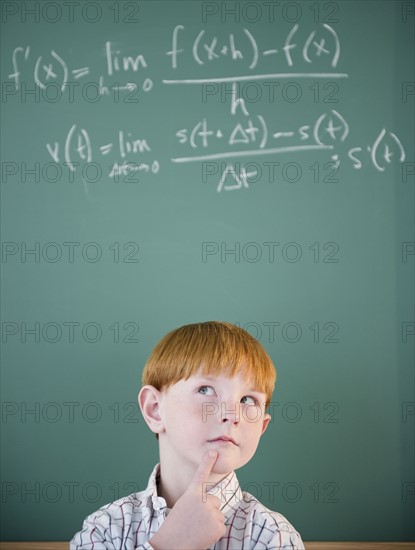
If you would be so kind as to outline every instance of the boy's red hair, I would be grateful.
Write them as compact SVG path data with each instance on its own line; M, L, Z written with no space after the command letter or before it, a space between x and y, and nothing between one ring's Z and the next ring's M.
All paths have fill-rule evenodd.
M276 380L276 372L273 362L259 341L241 328L229 323L223 322L212 321L185 325L173 330L161 339L151 352L144 369L142 376L142 385L151 385L160 391L181 380L185 380L196 373L201 368L202 375L207 375L217 376L222 375L232 377L238 373L258 391L266 394L266 401L265 408L269 407Z

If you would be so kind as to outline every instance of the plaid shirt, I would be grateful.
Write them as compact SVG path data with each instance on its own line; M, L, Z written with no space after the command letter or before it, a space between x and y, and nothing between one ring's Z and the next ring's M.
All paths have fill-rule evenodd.
M170 510L167 507L165 499L157 495L157 484L160 473L159 462L154 468L150 476L147 488L143 491L135 493L103 506L84 520L82 528L73 538L70 543L70 550L117 550L154 550L148 541L159 529ZM225 517L226 534L208 550L304 550L303 542L299 534L283 515L268 509L249 493L241 491L235 472L231 472L207 493L220 497L222 503L221 510Z

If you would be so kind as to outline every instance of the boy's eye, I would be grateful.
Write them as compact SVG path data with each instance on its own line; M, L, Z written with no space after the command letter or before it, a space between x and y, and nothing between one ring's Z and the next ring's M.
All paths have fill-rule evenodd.
M201 390L206 390L208 388L213 389L209 386L201 386L198 390L199 393L200 391ZM206 392L200 392L205 395L206 395Z
M198 392L204 395L208 394L207 393L206 391L202 391L200 390L213 389L211 386L206 386L206 385L198 388ZM258 405L258 400L251 396L244 396L242 399L242 400L247 398L251 400L253 404Z
M247 397L247 398L252 400L253 404L257 405L259 404L257 400L253 397L251 396L245 396L241 399L245 399Z

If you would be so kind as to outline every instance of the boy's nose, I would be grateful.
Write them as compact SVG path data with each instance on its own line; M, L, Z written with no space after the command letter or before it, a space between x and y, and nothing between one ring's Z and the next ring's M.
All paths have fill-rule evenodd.
M235 402L231 403L223 402L221 404L220 416L222 422L230 422L239 423L240 419L240 404Z

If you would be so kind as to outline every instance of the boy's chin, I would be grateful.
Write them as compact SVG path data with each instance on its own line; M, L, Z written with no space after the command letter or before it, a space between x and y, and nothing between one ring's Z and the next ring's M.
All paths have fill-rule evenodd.
M212 473L222 475L226 475L232 471L241 467L242 465L234 458L225 456L225 454L221 454L219 451L219 455L216 461L212 470Z

